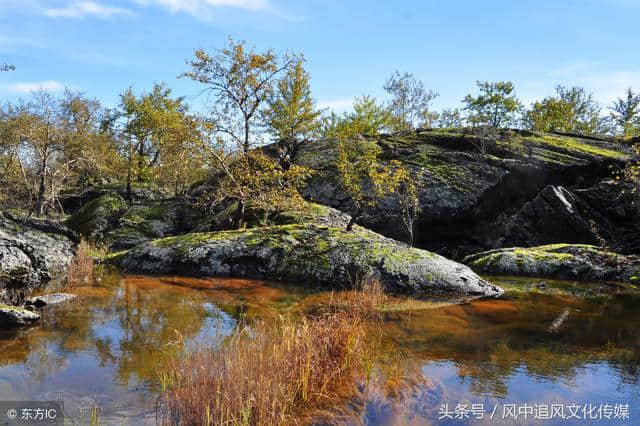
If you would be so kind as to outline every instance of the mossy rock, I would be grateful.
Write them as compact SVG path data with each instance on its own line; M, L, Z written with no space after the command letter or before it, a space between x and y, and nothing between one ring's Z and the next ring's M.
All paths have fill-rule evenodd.
M63 279L67 267L74 255L76 245L74 240L70 239L67 235L72 234L70 230L55 222L25 217L17 217L0 211L0 302L19 305L34 290L45 285L52 280Z
M105 233L110 229L120 216L129 207L124 198L118 194L113 192L108 192L90 201L74 213L66 222L67 226L76 231L89 238L97 240L102 239Z
M167 201L149 202L144 205L136 205L132 206L122 214L113 228L104 235L104 240L109 243L110 247L114 249L130 248L134 246L148 241L154 239L176 234L179 227L179 217L183 207L179 202Z
M40 318L40 315L36 313L23 308L8 305L0 304L0 329L6 328L10 328L28 325L36 321Z
M611 140L567 135L509 130L498 130L484 141L475 134L473 129L452 129L425 130L350 140L350 144L377 144L382 150L379 160L381 164L394 160L404 164L416 184L421 211L416 221L415 240L430 247L441 249L442 243L433 238L432 227L452 223L451 230L441 229L448 244L447 251L457 252L461 246L492 247L484 242L492 236L482 234L492 226L473 228L468 223L475 221L474 214L490 225L499 226L498 212L517 208L540 192L547 185L571 186L576 182L590 182L597 177L608 178L614 169L622 167L630 158L631 151L628 147ZM338 180L334 165L338 141L329 139L309 142L301 145L295 159L296 163L317 170L303 190L305 198L353 214L357 209ZM398 194L390 194L357 219L359 224L398 240L407 240L407 230L401 220L402 204ZM460 232L457 224L468 228L466 235ZM554 240L544 240L531 244L548 243ZM594 241L579 240L588 244Z
M540 277L586 281L617 281L626 282L631 280L637 267L640 263L640 259L636 256L627 256L615 253L597 246L578 244L554 244L527 248L508 248L492 250L468 256L463 261L478 273L494 275L517 276Z
M501 289L481 279L467 267L430 252L417 249L379 235L359 227L348 233L342 228L310 224L292 224L242 230L207 233L197 233L161 239L138 246L112 259L126 272L162 274L182 274L202 276L231 276L261 278L296 282L335 288L350 287L365 278L378 278L389 292L411 294L458 294L488 296L502 295Z

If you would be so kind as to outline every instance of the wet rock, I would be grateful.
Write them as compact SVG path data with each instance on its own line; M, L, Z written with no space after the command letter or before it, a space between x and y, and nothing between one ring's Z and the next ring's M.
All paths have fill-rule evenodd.
M75 243L68 235L73 235L72 231L52 222L20 218L5 212L0 212L0 302L21 305L32 290L41 286L54 279L61 277L74 255Z
M0 304L0 328L8 328L28 325L36 321L40 318L40 315L23 308Z
M468 256L463 261L478 273L497 275L541 277L587 281L614 281L629 282L635 276L640 275L640 257L620 255L597 246L569 244L556 244L529 248L509 248L492 250Z
M27 306L33 306L37 308L41 308L46 306L55 305L67 302L75 299L77 297L73 294L61 293L53 293L29 298L26 303Z
M124 271L147 274L180 274L200 276L230 276L275 279L338 288L352 285L365 277L378 278L389 292L415 294L457 294L487 296L497 296L502 294L502 289L483 280L467 267L430 252L413 248L360 227L349 233L342 229L314 224L293 224L234 231L191 234L157 240L138 246L119 256L114 260Z

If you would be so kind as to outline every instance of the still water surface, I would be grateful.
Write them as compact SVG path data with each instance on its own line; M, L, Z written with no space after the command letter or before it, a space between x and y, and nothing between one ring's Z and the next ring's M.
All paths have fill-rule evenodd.
M509 288L505 300L479 300L457 305L417 304L410 311L388 311L381 332L384 343L401 352L408 371L425 376L428 380L401 404L379 399L369 405L364 418L371 424L640 424L640 298L636 296L578 297L574 293L585 285L547 281L542 291L524 292L520 289L540 280L504 279L492 280ZM157 367L170 356L201 344L216 344L233 330L241 318L275 319L281 313L304 304L312 292L296 286L242 279L216 279L123 277L106 273L98 284L74 288L79 300L46 312L43 323L26 331L0 331L0 400L40 400L63 399L68 416L85 423L91 406L100 406L101 424L155 424L155 400L158 394ZM565 418L573 414L574 419L561 419L558 413L550 420L533 420L533 414L523 415L533 405L563 407ZM595 419L584 421L583 406L596 406ZM619 410L628 404L628 420ZM509 415L514 408L519 415L516 420ZM611 406L611 419L604 418Z

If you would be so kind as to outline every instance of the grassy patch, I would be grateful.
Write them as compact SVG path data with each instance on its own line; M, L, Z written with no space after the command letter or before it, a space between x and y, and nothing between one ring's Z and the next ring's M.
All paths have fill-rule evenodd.
M373 377L373 359L377 340L367 338L367 329L381 318L378 314L379 305L384 298L381 287L373 282L363 287L358 296L344 301L338 306L324 305L322 310L317 310L298 319L294 316L282 317L275 323L260 322L250 327L240 328L218 348L202 348L170 363L159 373L163 392L159 407L159 414L163 424L246 425L305 424L319 418L331 425L345 416L345 412L333 411L338 404L346 406L369 392L372 383L389 392L398 392L400 379L395 380L391 377L383 383Z

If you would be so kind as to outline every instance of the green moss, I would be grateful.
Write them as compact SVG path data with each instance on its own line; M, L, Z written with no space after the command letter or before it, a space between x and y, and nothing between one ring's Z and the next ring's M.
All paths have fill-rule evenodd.
M549 135L546 134L527 138L527 140L540 146L544 146L552 148L556 148L571 152L585 155L601 157L613 159L623 159L629 157L626 152L603 147L598 145L596 141L563 136Z
M108 222L121 213L126 210L128 206L125 200L117 194L109 193L92 200L77 211L65 222L68 226L84 235L90 235L96 231L96 226L97 222L102 221Z
M30 315L34 313L26 309L14 306L4 304L0 303L0 309L8 311L11 311L19 314L23 314Z

